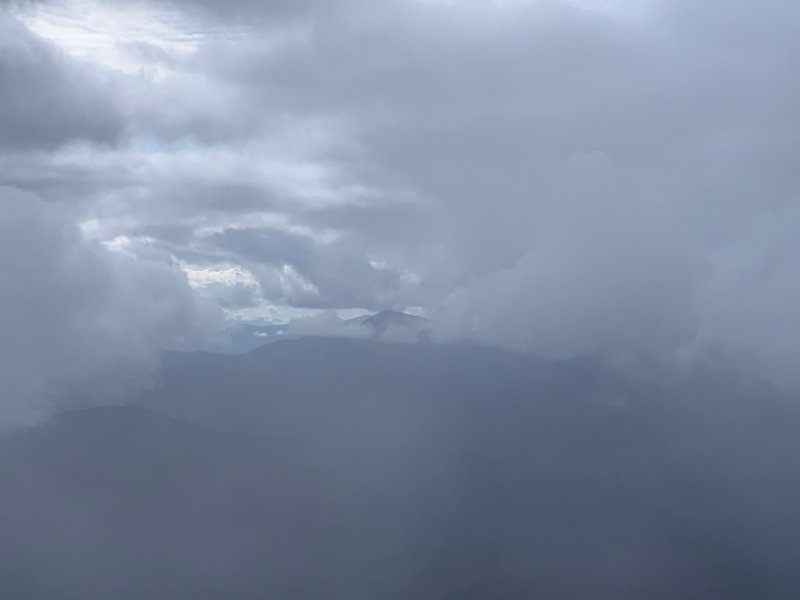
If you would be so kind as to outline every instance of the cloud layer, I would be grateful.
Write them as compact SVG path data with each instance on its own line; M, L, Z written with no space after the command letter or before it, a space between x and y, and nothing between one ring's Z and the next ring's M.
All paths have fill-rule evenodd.
M369 4L339 1L209 3L198 0L136 4L143 26L115 50L138 69L113 70L100 47L87 52L80 27L45 43L55 9L88 15L99 6L87 0L19 5L0 22L4 34L0 73L3 183L36 192L94 240L142 262L183 265L206 283L229 268L244 275L195 288L195 295L215 297L230 314L288 315L299 309L371 309L421 307L435 317L440 339L471 337L560 358L597 352L618 358L650 353L680 361L724 353L778 382L792 384L798 344L799 249L792 233L799 225L797 169L800 85L789 75L799 43L791 25L799 9L787 0L609 2L599 5L553 0L507 2L387 0ZM152 36L156 26L175 38Z

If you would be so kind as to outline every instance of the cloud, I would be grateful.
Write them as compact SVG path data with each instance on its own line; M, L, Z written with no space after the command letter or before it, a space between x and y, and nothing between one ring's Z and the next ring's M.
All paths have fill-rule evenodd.
M703 356L716 351L748 356L774 379L788 370L797 338L791 327L795 292L789 277L797 250L783 240L775 219L793 223L800 182L791 161L798 153L800 86L788 74L799 43L788 25L798 8L787 0L727 3L656 0L599 11L574 2L410 2L208 3L189 0L152 6L184 9L187 26L203 23L189 53L173 58L165 75L121 75L116 79L127 136L110 149L87 143L40 154L6 153L0 163L5 180L58 203L103 243L124 243L132 257L170 257L208 269L232 264L254 275L248 289L203 288L225 306L263 304L325 309L419 306L438 316L438 334L448 339L466 336L561 357L596 351L613 355Z
M145 384L162 348L188 347L201 342L202 336L214 327L217 315L196 303L184 275L168 265L135 260L109 252L83 239L78 229L56 210L31 194L11 188L0 188L0 328L4 333L0 345L0 378L3 382L3 399L0 403L0 427L4 428L37 420L49 412L53 404L75 394L95 402L112 402L120 399L132 386Z
M800 224L800 201L795 201L762 215L751 224L740 240L712 255L707 275L698 287L695 303L700 322L695 346L726 351L756 363L764 376L786 387L796 388L800 383L800 378L795 367L800 356L800 323L798 316L800 301L800 244L796 232Z
M70 60L54 47L29 31L21 22L7 14L0 12L0 150L7 151L52 147L76 139L113 143L122 133L124 121L102 79L86 67Z

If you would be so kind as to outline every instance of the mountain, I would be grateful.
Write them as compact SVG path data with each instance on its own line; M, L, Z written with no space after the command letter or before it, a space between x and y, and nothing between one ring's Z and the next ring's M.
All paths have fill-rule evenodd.
M455 410L452 403L466 403L476 398L502 394L511 401L547 382L535 379L541 361L485 346L386 343L373 339L304 337L265 345L243 355L224 355L209 353L167 353L156 387L130 400L139 405L182 419L194 419L212 426L262 433L280 432L287 427L305 426L305 419L325 418L330 431L337 422L344 426L354 412L365 410L382 414L402 413L411 421L429 418L431 412Z
M800 524L794 516L800 499L800 479L795 458L800 451L800 405L765 388L708 370L676 376L615 370L593 358L556 362L475 345L392 344L371 340L307 338L266 345L242 356L170 353L156 388L129 400L140 405L86 409L62 414L49 423L0 437L0 597L34 600L248 600L497 599L632 600L789 598L799 589Z

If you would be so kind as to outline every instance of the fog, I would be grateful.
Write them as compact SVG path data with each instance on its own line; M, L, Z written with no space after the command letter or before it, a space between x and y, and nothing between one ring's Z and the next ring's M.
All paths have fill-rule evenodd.
M4 430L42 420L71 393L96 403L120 402L127 390L149 385L164 346L181 347L194 345L203 336L215 310L196 304L184 274L163 264L132 260L85 241L76 227L30 193L0 187L0 287L2 291L0 374L4 387L0 409L0 429Z

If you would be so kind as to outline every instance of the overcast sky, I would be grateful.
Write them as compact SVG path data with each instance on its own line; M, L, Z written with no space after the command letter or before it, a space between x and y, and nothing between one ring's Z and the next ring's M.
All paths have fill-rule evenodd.
M680 362L711 354L735 357L777 382L796 384L795 365L800 357L800 168L800 80L798 76L800 5L794 0L318 0L126 2L83 0L0 2L0 302L4 358L24 396L62 376L140 359L163 347L182 347L215 337L225 318L281 321L325 310L415 309L431 315L441 340L466 336L559 358L598 351L618 358L651 352Z

